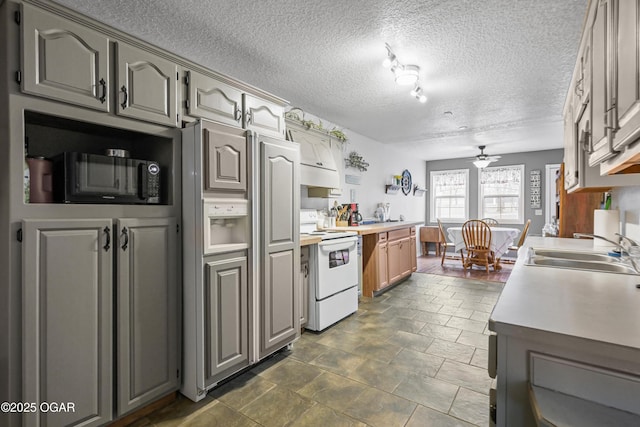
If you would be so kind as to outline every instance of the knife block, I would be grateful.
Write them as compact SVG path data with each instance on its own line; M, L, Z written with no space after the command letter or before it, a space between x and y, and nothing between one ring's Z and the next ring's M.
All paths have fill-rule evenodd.
M336 221L336 227L348 227L348 221Z

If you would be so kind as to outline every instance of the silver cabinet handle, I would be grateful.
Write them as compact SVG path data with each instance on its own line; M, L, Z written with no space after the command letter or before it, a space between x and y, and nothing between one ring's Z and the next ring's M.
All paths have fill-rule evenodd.
M242 118L242 111L239 107L235 110L234 115L234 119L238 122L240 122Z
M248 110L245 112L246 122L247 124L251 124L252 122L252 115L250 110Z

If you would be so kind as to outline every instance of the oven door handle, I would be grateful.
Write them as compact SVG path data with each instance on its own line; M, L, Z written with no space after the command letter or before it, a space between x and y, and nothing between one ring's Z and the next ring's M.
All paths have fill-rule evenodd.
M329 252L342 249L350 249L353 247L357 246L357 237L356 239L347 241L321 242L318 245L320 249L326 252ZM338 240L344 240L343 238Z

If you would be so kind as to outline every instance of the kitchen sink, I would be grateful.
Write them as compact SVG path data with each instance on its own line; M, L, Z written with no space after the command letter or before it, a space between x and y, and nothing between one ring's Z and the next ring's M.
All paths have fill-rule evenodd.
M620 258L615 257L604 254L588 252L570 251L550 249L540 249L532 248L532 255L570 260L585 261L593 261L615 263L619 263L621 262Z
M528 260L527 265L543 266L583 270L629 274L636 274L633 268L620 262L616 263L593 261L583 261L570 259L543 257L545 256L533 256Z
M588 252L558 250L541 248L540 249L530 248L527 257L525 264L531 266L540 266L603 272L626 274L638 274L633 267L627 264L621 259L604 254Z

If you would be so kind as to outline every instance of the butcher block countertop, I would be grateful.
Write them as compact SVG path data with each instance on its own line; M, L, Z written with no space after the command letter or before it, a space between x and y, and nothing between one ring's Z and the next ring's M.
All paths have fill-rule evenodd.
M342 227L334 227L327 230L333 231L354 231L361 235L365 235L372 234L406 228L424 224L424 221L398 221L396 222L392 222L378 223L365 225Z
M306 246L316 244L321 242L321 237L319 236L305 235L301 235L300 238L300 246Z

